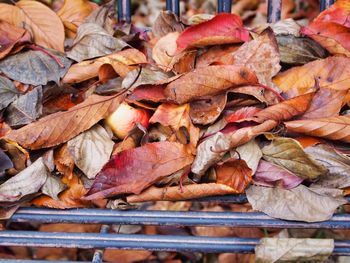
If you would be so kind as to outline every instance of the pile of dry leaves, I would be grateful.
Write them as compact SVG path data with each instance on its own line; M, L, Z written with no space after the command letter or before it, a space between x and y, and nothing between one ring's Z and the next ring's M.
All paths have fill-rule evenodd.
M349 105L350 99L350 5L348 0L341 0L315 18L309 25L302 26L290 18L272 25L246 28L239 16L233 14L199 15L192 17L186 25L171 13L161 12L150 31L115 22L113 2L100 6L84 0L68 0L55 12L38 1L22 0L13 5L0 3L0 181L1 218L9 218L20 205L30 204L36 206L58 208L89 207L93 206L117 208L121 205L160 200L175 201L215 195L246 193L252 207L273 217L310 222L328 220L338 207L346 203L344 197L350 184L350 161L349 155L350 129Z

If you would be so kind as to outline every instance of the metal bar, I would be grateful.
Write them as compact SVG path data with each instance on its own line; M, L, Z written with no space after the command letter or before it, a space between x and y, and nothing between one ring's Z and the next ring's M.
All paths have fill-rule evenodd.
M128 235L120 234L73 233L57 233L33 231L0 231L0 246L20 246L45 247L85 248L86 249L99 247L102 248L115 248L129 250L135 250L170 251L184 251L214 253L254 253L254 249L260 240L256 238L227 238L217 237L195 236L154 235L138 235L132 234ZM337 241L336 239L335 244L334 255L350 255L350 241Z
M333 4L334 4L335 1L333 0L320 0L320 10L321 12L328 8L329 7Z
M222 0L217 0L217 13L222 13L223 11L223 4Z
M281 18L281 12L282 4L282 0L268 0L268 23L274 23L278 22Z
M118 0L118 21L123 22L131 23L131 0Z
M222 12L227 13L231 13L232 4L232 0L222 0L223 4L222 2Z
M81 209L59 210L39 208L21 208L11 218L12 222L31 222L36 221L50 223L61 223L65 222L76 223L122 224L143 225L150 225L203 226L219 226L242 227L290 228L305 228L344 229L350 229L350 214L336 214L330 220L321 222L308 223L296 221L288 221L272 218L262 213L217 212L200 212L188 211L184 212L176 211L142 211L136 210L128 211L124 211L105 209Z
M179 17L180 15L180 0L166 0L166 10L173 12L175 14Z
M102 249L96 249L94 253L94 255L92 261L94 263L98 263L102 262L103 258L103 256L104 250ZM108 225L102 225L100 231L101 234L107 234L110 228L110 226Z

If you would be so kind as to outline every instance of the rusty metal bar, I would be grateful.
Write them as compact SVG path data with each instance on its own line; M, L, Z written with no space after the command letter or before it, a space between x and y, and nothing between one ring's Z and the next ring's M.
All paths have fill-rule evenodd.
M335 1L333 0L320 0L320 11L323 11L332 5Z
M267 18L268 23L275 23L281 19L281 12L282 4L282 0L268 0L268 20Z
M180 0L166 0L166 10L173 12L175 14L179 17L180 15Z
M123 22L131 23L131 0L118 0L118 21Z

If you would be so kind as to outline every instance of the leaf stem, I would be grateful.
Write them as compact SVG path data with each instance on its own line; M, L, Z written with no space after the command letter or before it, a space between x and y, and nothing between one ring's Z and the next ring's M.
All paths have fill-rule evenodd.
M34 50L40 51L52 58L61 68L64 68L65 67L61 61L55 56L48 51L41 47L34 44L30 44L28 47Z

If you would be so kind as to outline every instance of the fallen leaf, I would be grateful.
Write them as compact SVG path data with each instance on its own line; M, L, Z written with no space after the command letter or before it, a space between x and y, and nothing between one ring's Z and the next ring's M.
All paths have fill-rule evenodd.
M191 164L193 160L193 156L187 152L186 147L182 144L171 142L157 142L147 144L138 148L127 150L113 156L111 160L104 166L102 170L97 176L85 199L89 200L107 197L124 193L133 193L138 194L144 189L148 187L158 180L175 172Z
M5 108L18 97L19 93L12 81L11 82L8 78L1 76L0 77L0 110L4 109Z
M119 39L115 38L111 35L106 32L102 27L96 24L92 23L82 23L79 27L71 49L67 53L67 57L68 57L78 62L98 57L101 57L119 51L128 46L125 42Z
M64 76L63 81L65 83L78 83L89 79L98 76L100 67L105 64L111 65L117 74L124 78L130 70L136 69L136 64L146 63L147 61L145 55L139 51L133 48L120 51L107 56L91 60L81 62L70 67L66 75Z
M50 8L39 2L28 0L23 0L16 3L15 6L2 3L0 5L0 19L5 21L15 26L22 27L24 24L33 35L35 43L43 47L55 49L64 53L64 27L60 19Z
M2 184L0 186L0 202L14 202L19 200L23 197L30 194L37 193L42 186L45 182L49 174L45 165L42 158L40 158L31 165L16 175L12 177Z
M94 179L97 173L101 170L103 166L110 158L111 154L113 150L114 143L106 131L101 125L96 125L67 142L68 149L75 163L80 170L90 179Z
M322 21L335 22L339 24L350 27L349 15L350 13L350 6L348 1L346 0L338 0L329 7L318 15L318 17L314 20Z
M169 33L176 32L180 32L180 33L184 30L184 26L179 19L175 14L169 11L161 11L158 16L154 22L152 27L152 31L157 38L159 38L163 37Z
M305 153L301 145L295 140L291 138L277 137L272 140L271 144L268 145L262 148L263 158L268 161L285 168L296 175L303 179L309 179L314 180L323 175L327 173L327 168L320 163L311 158L307 153Z
M243 193L247 187L252 181L252 176L253 174L251 169L247 165L245 161L238 159L239 160L229 161L221 165L217 165L215 169L216 175L216 184L223 184L228 186L237 191L235 193Z
M234 59L232 55L239 47L239 45L235 44L237 45L231 45L215 46L211 47L205 52L197 57L196 62L196 66L197 68L201 67L205 67L209 65L216 64L225 64L227 65L234 64Z
M128 96L128 100L143 101L141 100L156 102L165 102L166 98L164 94L164 89L163 85L147 85L137 88Z
M168 71L172 70L171 64L175 57L177 47L176 44L176 39L178 38L179 34L178 32L174 32L166 35L159 39L152 49L152 57L159 67L163 69L164 71Z
M205 125L210 124L217 120L226 106L227 99L227 95L225 94L219 94L206 99L194 101L190 103L190 116L193 123L196 124Z
M109 34L113 35L115 31L113 27L115 23L116 10L115 7L115 2L110 1L102 5L101 5L96 9L86 18L84 22L90 23L94 23L104 28Z
M198 68L184 75L167 85L163 93L171 100L181 104L195 100L199 97L210 96L216 95L232 87L242 85L255 84L257 83L257 79L254 73L247 68L238 66L226 65L221 66L209 66L205 68Z
M25 52L24 52L10 56L0 61L0 70L8 77L19 82L36 86L39 85L46 85L50 81L55 81L58 85L60 82L60 78L64 76L68 70L72 62L62 53L54 50L45 50L54 56L65 67L61 67L53 58L41 51L37 50L30 50Z
M66 178L71 179L73 178L74 161L68 150L68 147L66 143L54 150L54 163L58 172L65 176Z
M256 172L259 162L262 157L262 153L260 148L258 144L255 139L253 139L248 142L244 144L239 146L234 150L230 152L231 157L237 157L242 160L244 160L247 165L252 171L253 175Z
M217 15L210 20L196 25L191 26L184 30L178 38L176 42L178 52L192 47L198 47L212 45L235 43L243 42L249 40L249 34L247 30L243 27L242 21L240 17L233 14L223 13Z
M127 202L130 203L146 202L151 201L175 201L188 200L203 197L217 195L235 194L236 190L231 188L227 185L212 183L208 183L206 184L192 184L183 186L183 191L180 190L178 186L159 188L152 186L141 193L127 196Z
M244 121L245 120L250 118L248 117L252 117L257 114L261 111L261 109L256 107L244 107L232 112L228 112L226 116L224 117L226 122L228 123L232 123Z
M350 158L343 154L339 153L333 148L324 144L320 144L305 148L305 152L328 169L328 173L320 178L317 182L313 184L313 187L317 185L317 186L333 188L345 188L350 186Z
M2 149L0 149L0 178L2 175L2 173L8 169L13 168L13 164L10 158L6 155Z
M147 261L148 258L152 255L152 251L142 250L126 250L110 249L106 249L103 254L103 260L107 262L116 262L116 258L118 262L128 263L132 263L136 261Z
M266 87L263 87L258 85L254 86L250 85L249 86L245 86L233 88L234 89L229 90L229 94L230 93L241 95L248 95L253 97L262 103L267 104L265 105L270 106L278 103L281 99L280 95L277 96L276 92L274 92L271 90L266 89Z
M245 43L233 54L234 62L235 65L239 65L247 68L255 72L260 84L267 85L265 86L273 87L272 78L274 76L279 72L281 68L280 64L280 58L278 46L276 39L272 30L268 28L264 31L255 39Z
M246 191L248 200L255 210L261 211L272 217L287 220L291 220L309 222L318 222L328 220L331 218L335 210L340 206L348 202L342 197L333 197L329 195L323 195L315 192L303 185L300 185L292 189L288 190L280 188L270 188L251 185Z
M287 189L291 189L299 185L303 180L303 179L297 176L286 169L282 167L269 162L263 161L265 160L260 160L258 167L254 176L254 184L257 185L271 187L281 187Z
M155 69L144 68L140 68L131 71L126 75L122 82L122 87L131 90L135 89L137 87L152 85L161 85L170 82L173 78L170 78L170 75L167 74L162 71ZM174 78L177 78L176 75Z
M78 27L82 24L86 17L90 15L90 14L94 9L90 1L85 0L65 0L63 5L61 9L57 12L57 14L60 18L62 20L64 27L65 25L65 30L68 37L73 38L75 37Z
M118 107L119 103L123 100L124 96L119 94L111 96L104 96L92 95L82 103L64 112L59 112L47 116L35 122L25 126L17 130L12 130L8 135L7 133L6 138L17 142L27 148L33 149L37 149L51 147L67 141L96 124L100 120L108 116Z
M57 177L49 174L46 180L41 189L41 192L46 195L56 200L58 200L58 194L63 191L66 187L61 181L60 178Z
M350 83L350 77L348 73L350 68L350 59L343 57L327 57L329 58L314 61L298 67L294 67L277 75L273 80L276 85L282 90L289 93L291 97L297 96L315 90L316 87L340 90L348 90Z
M345 95L346 96L347 92L348 91L344 90L320 89L316 93L311 102L309 107L305 113L299 118L304 119L309 119L322 118L333 117L338 116L344 100Z
M36 88L23 95L20 96L13 102L10 105L6 110L7 114L6 121L11 127L22 126L33 122L37 119L42 115L42 98L43 96L41 87L36 87Z
M333 140L337 140L345 142L350 142L350 116L335 116L337 117L322 118L318 119L304 120L297 120L285 122L284 124L287 128L289 132L299 133L322 138Z
M327 260L333 252L334 246L334 239L302 238L263 238L259 240L259 244L255 248L256 262L269 262L298 261L310 261L323 262Z

